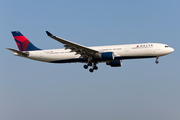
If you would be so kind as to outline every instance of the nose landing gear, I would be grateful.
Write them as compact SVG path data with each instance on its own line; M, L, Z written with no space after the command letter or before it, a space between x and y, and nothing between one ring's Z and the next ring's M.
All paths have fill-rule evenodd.
M158 59L160 58L158 57L156 57L156 59L155 63L158 64L159 63Z

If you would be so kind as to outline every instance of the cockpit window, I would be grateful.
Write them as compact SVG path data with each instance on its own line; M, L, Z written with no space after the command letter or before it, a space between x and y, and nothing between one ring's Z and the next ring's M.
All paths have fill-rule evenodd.
M167 48L170 46L165 46Z

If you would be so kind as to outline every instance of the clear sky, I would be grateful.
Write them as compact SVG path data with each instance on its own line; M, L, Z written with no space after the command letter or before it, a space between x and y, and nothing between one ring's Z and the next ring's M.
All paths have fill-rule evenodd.
M180 0L112 0L93 0L89 1L81 0L28 0L1 0L0 7L0 41L1 39L0 50L1 57L0 62L0 120L180 120L180 67L179 63L180 59L179 49L180 41ZM19 30L34 44L38 47L44 49L50 49L63 48L62 44L48 37L45 32L47 30L58 36L77 43L87 46L112 45L120 44L141 43L154 42L167 44L174 48L174 52L159 59L159 64L155 65L155 58L150 59L128 60L123 60L123 66L118 68L111 68L104 63L98 64L99 69L91 74L88 70L84 70L82 63L58 64L45 63L14 56L12 52L5 49L6 48L18 49L10 32L15 30Z

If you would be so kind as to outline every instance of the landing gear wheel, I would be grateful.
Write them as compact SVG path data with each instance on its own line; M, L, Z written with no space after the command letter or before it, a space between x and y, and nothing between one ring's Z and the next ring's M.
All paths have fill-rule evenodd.
M87 69L88 67L88 65L84 65L84 68Z
M95 70L91 68L89 70L91 73Z
M155 61L156 64L160 63L158 62L160 61Z
M90 62L89 61L88 66L92 66L92 63Z
M96 66L95 65L93 69L96 70L99 68Z

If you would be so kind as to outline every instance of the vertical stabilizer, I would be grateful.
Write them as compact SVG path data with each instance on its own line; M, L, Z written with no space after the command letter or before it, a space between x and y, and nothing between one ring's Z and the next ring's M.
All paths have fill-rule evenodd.
M18 31L12 31L13 36L17 45L19 49L19 51L29 51L40 50L42 49L40 49L35 46L23 35Z

